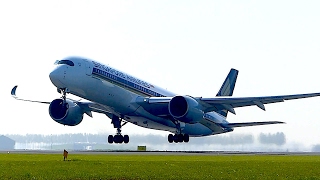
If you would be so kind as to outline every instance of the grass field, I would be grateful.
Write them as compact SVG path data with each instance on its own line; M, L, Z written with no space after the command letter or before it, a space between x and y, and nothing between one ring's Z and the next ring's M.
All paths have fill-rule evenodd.
M67 161L63 161L63 154L0 154L0 179L320 179L320 156L276 155L200 155L193 156L189 155L116 155L74 154L70 153Z

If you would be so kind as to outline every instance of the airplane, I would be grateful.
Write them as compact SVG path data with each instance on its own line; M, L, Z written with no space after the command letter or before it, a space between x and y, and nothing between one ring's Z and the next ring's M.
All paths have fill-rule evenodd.
M11 94L15 99L20 100L40 103L49 104L49 114L54 121L63 125L71 126L75 126L81 123L85 114L92 118L92 112L100 113L104 114L111 119L111 122L116 130L116 135L108 135L108 143L129 143L129 135L122 135L121 128L129 122L129 123L146 128L171 132L168 136L168 143L176 143L189 142L190 137L196 137L207 136L231 132L237 127L242 127L285 123L280 121L249 122L239 123L229 123L226 119L229 112L235 114L235 108L249 106L256 106L265 111L265 104L282 102L288 100L320 96L320 93L314 93L274 96L252 97L232 97L238 75L238 70L231 69L215 97L211 98L196 97L176 94L109 66L103 64L97 61L82 57L72 56L55 62L55 68L49 75L50 80L62 96L50 102L22 99L16 96L17 86L13 87ZM87 102L83 101L78 101L67 98L69 93L87 100Z

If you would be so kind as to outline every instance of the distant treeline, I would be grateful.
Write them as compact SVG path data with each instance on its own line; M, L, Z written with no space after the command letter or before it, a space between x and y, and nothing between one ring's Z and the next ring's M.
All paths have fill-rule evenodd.
M281 146L279 145L284 145L286 142L286 138L284 133L282 132L278 132L274 134L268 134L260 133L259 138L259 142L262 144L273 144L277 145Z
M6 136L14 140L18 143L55 143L70 144L78 142L98 143L100 144L107 143L108 134L94 134L78 133L76 134L55 134L51 135L33 134L21 135L15 134ZM189 143L195 145L208 145L212 144L223 145L244 145L251 144L255 143L255 139L253 135L249 134L237 134L233 133L231 134L219 135L203 137L191 138ZM167 136L148 134L150 135L130 135L130 143L137 144L163 144L168 144L167 140ZM260 133L257 139L257 142L263 144L272 144L280 146L286 144L286 138L284 133L279 132L274 134L268 134Z
M75 134L56 134L48 135L38 134L34 134L18 135L20 134L6 135L6 136L14 140L18 143L63 143L68 144L78 142L88 142L105 143L107 139L107 135L101 134L94 134L79 133Z

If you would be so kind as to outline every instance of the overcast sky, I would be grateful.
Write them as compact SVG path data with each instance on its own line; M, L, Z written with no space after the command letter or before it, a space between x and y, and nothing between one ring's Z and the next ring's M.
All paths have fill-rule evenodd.
M85 117L82 123L75 127L65 127L55 122L49 117L47 105L16 101L9 95L12 87L19 84L17 95L23 98L31 98L35 100L51 101L60 96L50 81L48 76L56 60L72 55L82 56L94 59L179 94L214 98L231 67L240 70L234 96L257 96L320 92L319 70L320 48L320 1L281 1L277 0L271 1L181 1L59 1L31 1L0 1L0 53L1 63L0 80L1 84L0 93L2 99L0 134L28 134L41 133L48 134L73 133L115 133L110 119L103 115L93 113L94 118ZM238 132L267 133L284 132L288 142L306 145L320 144L320 97L266 105L266 113L257 107L236 108L237 115L229 114L228 122L265 121L284 121L288 124L234 129ZM127 125L122 129L125 134L167 134L169 133L145 129L132 125ZM76 99L80 98L69 96Z

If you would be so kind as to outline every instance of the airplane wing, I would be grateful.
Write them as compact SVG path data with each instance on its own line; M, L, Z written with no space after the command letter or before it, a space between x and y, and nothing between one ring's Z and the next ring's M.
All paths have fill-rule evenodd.
M223 97L205 98L193 98L196 100L203 106L203 112L218 111L225 110L229 111L234 114L235 114L235 112L234 108L249 106L256 106L263 110L266 110L264 104L283 102L286 100L291 100L295 99L308 98L313 97L320 96L320 93L310 93L306 94L301 94L287 95L273 96L251 97L231 97L227 96ZM146 101L150 104L167 103L171 102L169 101L174 97L150 97L145 100Z
M92 112L91 114L92 110L94 112L106 114L111 113L115 113L109 108L107 108L107 107L97 103L89 102L80 102L78 101L76 102L88 116L92 117Z
M223 127L231 128L240 127L255 126L265 125L274 124L282 124L285 122L277 121L266 121L264 122L254 122L238 123L233 123L223 124L219 124Z
M225 128L225 130L233 131L233 128L239 127L256 126L264 125L275 124L282 124L285 122L277 121L268 121L256 122L252 122L234 123L218 123L210 119L206 118L205 118L199 122L215 132L217 127L221 127Z
M77 101L70 99L68 100L70 100L77 104L78 106L82 108L83 112L85 112L88 116L92 117L92 115L91 111L99 113L103 113L106 114L111 112L113 111L109 108L100 104L91 102L83 102ZM17 100L25 101L30 102L41 103L46 104L50 104L51 102L42 101L30 100L26 99L22 99L16 96L16 91L18 86L14 86L12 90L11 91L11 96Z
M235 112L234 108L241 107L256 105L258 107L263 110L266 110L264 104L268 104L272 103L283 102L286 100L291 100L295 99L308 98L313 97L320 96L320 93L311 93L307 94L299 94L291 95L273 96L253 97L239 97L241 98L233 97L226 97L206 98L200 98L199 100L209 104L213 107L209 107L204 111L210 111L211 109L216 110L214 109L221 110L227 110L235 114Z
M31 100L21 99L16 96L16 91L18 86L14 86L12 90L11 91L11 96L16 99L19 100L23 101L34 102L46 104L50 104L50 102L38 101Z

